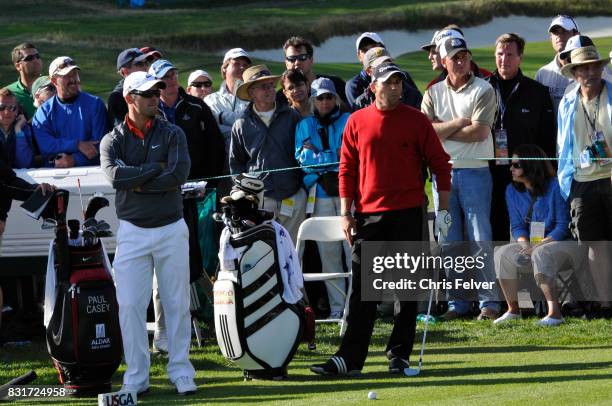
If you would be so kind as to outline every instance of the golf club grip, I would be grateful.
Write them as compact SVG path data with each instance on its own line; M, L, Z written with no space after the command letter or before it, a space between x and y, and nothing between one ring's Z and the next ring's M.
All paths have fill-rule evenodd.
M18 377L1 386L0 387L0 395L11 386L14 385L24 385L29 383L33 381L37 378L37 374L33 369L25 374Z

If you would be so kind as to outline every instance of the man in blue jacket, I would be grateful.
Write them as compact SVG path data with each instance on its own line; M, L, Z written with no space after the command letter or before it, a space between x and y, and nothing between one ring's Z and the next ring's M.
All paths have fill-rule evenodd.
M107 110L100 98L81 91L79 74L80 70L73 59L67 56L62 56L53 60L49 67L49 76L57 91L56 95L46 102L37 110L32 123L35 137L44 160L51 166L66 168L80 166L99 165L99 143L101 139L108 130Z

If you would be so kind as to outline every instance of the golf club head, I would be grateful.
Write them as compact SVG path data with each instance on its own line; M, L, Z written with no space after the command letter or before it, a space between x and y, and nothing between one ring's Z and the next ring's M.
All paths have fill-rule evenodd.
M96 214L101 208L109 206L109 200L101 196L95 195L88 200L87 207L85 213L85 219L95 218Z
M88 218L82 223L83 229L86 229L92 227L96 227L98 223L96 219L94 218Z
M57 225L58 224L56 220L52 218L45 218L41 226L41 229L46 230L54 229Z
M103 220L102 220L97 223L96 227L98 231L99 232L106 231L110 231L111 229L111 228L110 224Z
M405 376L414 377L414 376L418 376L420 373L420 368L413 368L407 367L409 368L405 368L403 372Z
M113 235L112 231L108 230L104 230L106 231L98 231L97 235L99 238L103 238L112 237Z

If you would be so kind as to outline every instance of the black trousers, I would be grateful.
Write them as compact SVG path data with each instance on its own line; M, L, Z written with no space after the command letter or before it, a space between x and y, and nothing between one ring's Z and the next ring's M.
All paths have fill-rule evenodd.
M348 326L340 347L335 355L343 357L349 370L362 369L366 359L376 316L377 302L367 302L361 300L361 244L365 241L422 241L422 226L423 216L421 207L417 207L403 210L372 214L356 214L357 233L352 249L352 281L353 291L350 298L349 305ZM386 348L387 357L390 359L397 356L407 360L412 351L416 327L417 302L408 302L396 300L394 312L394 326Z

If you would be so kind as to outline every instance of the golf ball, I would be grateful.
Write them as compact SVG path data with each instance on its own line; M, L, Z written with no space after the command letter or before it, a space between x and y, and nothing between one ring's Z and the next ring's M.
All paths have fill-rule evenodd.
M376 392L372 391L371 391L369 392L368 393L368 399L371 400L375 400L377 399L377 395Z

